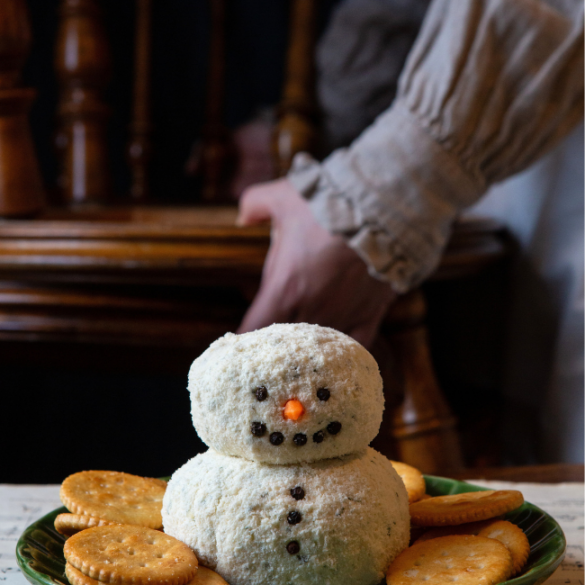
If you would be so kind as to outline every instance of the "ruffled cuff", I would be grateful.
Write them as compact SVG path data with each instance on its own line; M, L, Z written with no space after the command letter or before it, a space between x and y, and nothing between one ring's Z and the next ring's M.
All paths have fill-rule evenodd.
M487 188L482 176L473 176L423 128L409 110L398 101L386 112L348 149L339 149L320 165L306 153L297 154L287 178L307 200L318 222L332 233L343 236L351 248L365 261L372 276L390 283L396 292L403 293L414 287L431 274L436 267L449 236L451 225L458 211L476 201Z

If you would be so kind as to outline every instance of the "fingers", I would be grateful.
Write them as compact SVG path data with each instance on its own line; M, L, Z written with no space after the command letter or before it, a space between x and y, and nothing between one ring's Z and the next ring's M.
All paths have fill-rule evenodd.
M238 216L236 220L236 225L241 226L248 226L263 222L271 219L273 214L274 200L274 194L269 184L252 187L244 191L240 200Z

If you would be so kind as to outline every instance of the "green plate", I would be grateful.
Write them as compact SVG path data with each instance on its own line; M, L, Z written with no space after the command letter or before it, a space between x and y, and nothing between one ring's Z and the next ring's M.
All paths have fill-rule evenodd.
M516 578L505 582L508 585L536 585L544 582L555 570L564 558L566 543L564 535L558 523L541 509L527 502L518 509L506 515L506 518L523 529L529 540L530 546L530 555L524 573ZM40 519L27 528L21 536L16 546L16 555L19 566L27 580L36 585L69 585L64 573L65 561L63 554L64 537L55 531L53 524L56 516L67 511L64 507L55 510ZM434 496L484 490L484 488L467 483L441 477L425 476L428 493Z

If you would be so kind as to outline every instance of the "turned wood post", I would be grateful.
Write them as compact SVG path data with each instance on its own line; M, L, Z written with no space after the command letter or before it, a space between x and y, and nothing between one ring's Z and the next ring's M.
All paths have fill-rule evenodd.
M464 467L456 426L457 422L437 382L431 360L425 323L426 305L422 291L417 289L400 298L390 310L385 323L385 332L392 351L392 361L397 372L400 387L400 402L392 408L390 415L390 427L385 430L392 437L398 459L414 466L426 473L443 473L447 470L455 470Z
M273 141L273 148L278 176L283 176L289 169L294 155L301 151L313 151L316 133L314 122L316 110L315 90L314 86L315 78L314 56L316 37L316 11L317 3L313 0L292 0L289 39L286 70L286 78L279 113L279 119Z
M0 215L5 217L30 215L40 210L44 204L44 192L28 122L28 113L36 93L34 89L20 87L21 71L29 51L31 36L25 0L1 0L0 5Z
M151 32L152 0L136 0L135 62L134 73L134 85L132 119L130 126L130 132L131 136L128 148L128 156L131 173L131 180L130 195L133 200L139 202L149 199L148 167L151 157L151 127L150 116Z
M96 0L61 0L55 63L60 89L56 143L61 165L58 184L62 202L72 205L102 203L109 198L111 190L110 170L107 149L106 121L109 115L102 96L110 75L110 60L109 49L101 18L99 6Z
M207 78L205 120L202 133L201 160L202 192L202 199L207 202L222 203L230 200L229 185L230 165L233 155L229 134L223 122L225 95L225 36L226 4L225 0L209 0L211 15L211 34L210 41L209 66Z

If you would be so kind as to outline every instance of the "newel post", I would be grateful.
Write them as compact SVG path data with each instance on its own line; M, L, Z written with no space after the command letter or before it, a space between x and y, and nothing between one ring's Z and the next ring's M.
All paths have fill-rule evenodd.
M25 0L1 0L0 5L0 216L7 217L29 216L41 210L44 204L44 191L32 140L28 120L28 112L36 94L35 89L20 87L21 71L29 51L31 39L31 34L26 7Z

